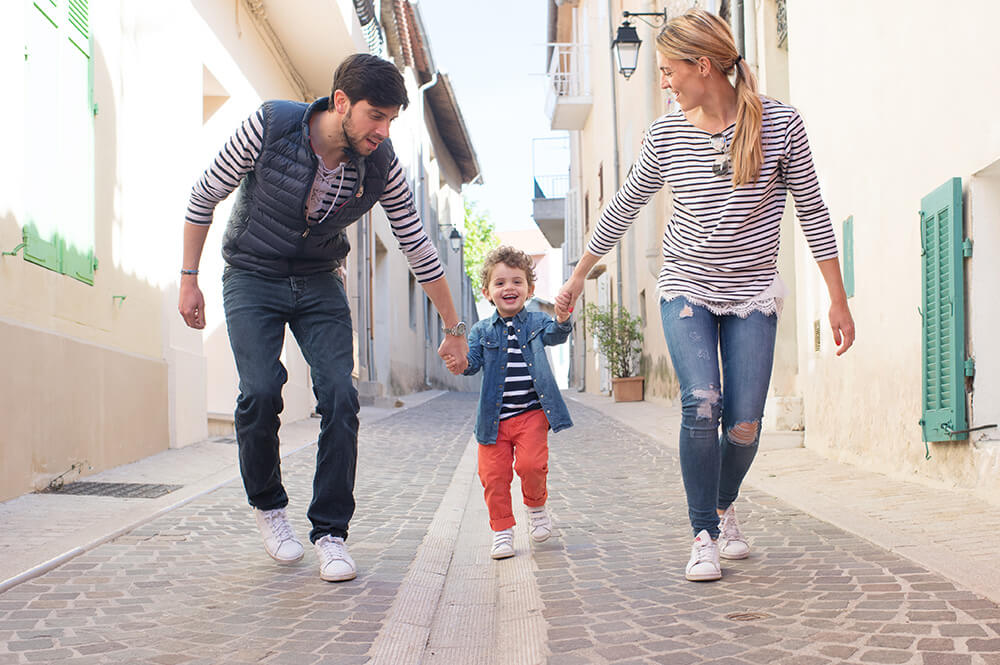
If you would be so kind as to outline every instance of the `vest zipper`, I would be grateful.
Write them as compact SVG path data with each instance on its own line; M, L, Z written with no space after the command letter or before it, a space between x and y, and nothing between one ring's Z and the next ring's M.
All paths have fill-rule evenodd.
M306 238L310 233L311 229L311 227L307 227L306 229L301 235L302 238Z

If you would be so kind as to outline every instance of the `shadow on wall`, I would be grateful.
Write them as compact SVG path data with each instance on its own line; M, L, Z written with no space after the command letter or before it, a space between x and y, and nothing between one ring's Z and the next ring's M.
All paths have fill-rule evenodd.
M5 430L0 442L0 501L43 487L62 474L65 481L140 459L167 449L169 441L167 367L162 355L163 290L145 280L117 269L112 256L114 234L121 224L115 205L119 198L117 115L108 67L99 43L94 44L94 84L102 103L95 119L94 176L95 233L94 247L99 263L92 286L25 260L23 254L0 256L0 366L4 366L4 380L0 382L0 420ZM0 218L0 251L11 252L22 240L22 225L13 210L5 210Z

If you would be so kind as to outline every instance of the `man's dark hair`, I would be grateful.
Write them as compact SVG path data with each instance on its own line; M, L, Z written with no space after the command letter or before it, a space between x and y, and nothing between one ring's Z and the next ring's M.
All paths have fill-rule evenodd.
M408 97L403 77L393 63L369 54L360 53L349 56L338 67L335 73L328 108L334 109L333 93L338 89L343 91L353 104L364 100L375 107L400 107L405 109L408 104Z

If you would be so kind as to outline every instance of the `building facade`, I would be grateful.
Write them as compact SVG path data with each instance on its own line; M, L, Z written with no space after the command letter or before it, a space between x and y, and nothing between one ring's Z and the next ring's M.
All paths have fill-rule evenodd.
M716 0L653 2L642 0L550 0L549 22L551 91L547 109L554 129L568 129L571 143L570 182L565 204L565 271L574 266L601 211L634 160L646 126L673 107L658 86L654 40L660 21L630 19L641 40L637 70L627 81L616 72L610 45L626 11L675 15L694 5L720 14L729 21L742 54L757 73L762 93L797 106L805 121L824 197L835 223L844 280L859 336L852 350L838 358L827 319L829 296L788 203L782 225L779 269L789 289L780 323L774 370L765 417L766 429L804 429L804 445L838 460L893 474L973 490L992 501L1000 474L1000 382L996 377L1000 353L991 333L999 315L991 289L997 282L992 255L1000 190L1000 123L991 112L996 100L989 34L1000 19L1000 6L981 0L943 8L932 3L815 3L804 0ZM660 329L655 283L663 225L670 215L669 191L654 197L620 244L594 272L583 297L587 302L618 302L647 321L643 365L649 397L673 399L677 389ZM572 383L589 391L606 390L606 376L579 322L574 338Z
M0 114L12 130L0 195L0 362L4 367L0 390L0 500L176 447L187 445L229 428L238 386L222 313L220 240L232 201L219 205L205 248L200 273L208 324L204 332L187 329L176 310L184 212L191 187L235 128L265 100L277 98L309 101L329 94L334 68L349 53L370 52L395 61L408 83L411 105L394 124L392 137L431 236L438 245L460 315L475 320L473 300L461 268L461 245L451 251L445 239L463 223L461 186L478 178L478 163L450 82L434 68L417 9L407 1L340 0L320 4L299 0L193 0L169 3L91 3L84 0L17 1L0 8L4 76L14 93ZM363 400L429 386L466 387L467 381L447 374L436 355L441 321L410 274L379 206L352 227L347 281L355 319L356 373ZM285 422L309 416L314 406L307 366L290 334L282 358L290 376L284 390Z

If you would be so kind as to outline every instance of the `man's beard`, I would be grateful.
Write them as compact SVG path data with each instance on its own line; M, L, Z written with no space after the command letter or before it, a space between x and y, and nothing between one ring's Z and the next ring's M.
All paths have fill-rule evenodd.
M352 134L353 128L351 113L353 112L349 108L342 122L342 129L345 141L350 151L356 154L361 155L365 154L359 149L358 141ZM364 140L364 137L360 137L360 140Z

